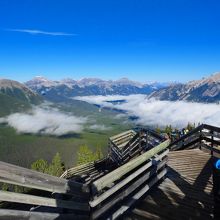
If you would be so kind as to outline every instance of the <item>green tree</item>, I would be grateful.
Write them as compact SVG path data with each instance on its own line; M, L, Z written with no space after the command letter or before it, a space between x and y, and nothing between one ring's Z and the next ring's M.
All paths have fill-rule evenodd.
M101 159L103 156L103 154L101 150L101 147L97 147L95 152L94 152L90 149L89 148L87 145L82 145L82 147L81 145L77 154L77 165L85 164L86 163Z
M82 147L81 145L77 154L77 164L80 165L85 163L94 161L95 157L94 159L94 155L93 153L89 148L87 145L82 145Z
M103 154L101 150L101 147L100 146L96 148L96 152L94 154L94 160L98 160L103 158Z
M33 163L32 162L31 169L35 170L39 172L43 172L43 173L47 172L49 164L48 166L48 164L46 160L40 159L38 160Z
M169 126L167 125L164 130L165 133L170 134L172 131L172 126L170 124Z
M190 131L195 128L195 123L193 124L189 122L190 123L188 123L186 128Z
M156 127L155 131L159 134L161 134L161 129L158 127Z
M58 153L56 153L56 154L52 160L51 164L49 165L47 170L46 171L48 174L56 176L60 176L63 172L64 170L64 166L61 160L60 154Z
M36 170L36 171L45 173L56 176L60 176L63 172L64 170L64 164L61 160L60 154L58 153L56 153L56 154L53 158L51 163L49 165L46 160L40 159L38 160L33 163L32 162L31 169Z

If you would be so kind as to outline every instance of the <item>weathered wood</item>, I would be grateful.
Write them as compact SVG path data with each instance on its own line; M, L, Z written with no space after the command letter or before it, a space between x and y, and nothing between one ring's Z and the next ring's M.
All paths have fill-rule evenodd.
M202 131L202 135L208 137L213 137L218 139L219 141L220 137L220 134L215 132L215 134L213 131L213 134L210 130L209 132Z
M114 146L112 146L111 149L112 152L113 150L113 154L114 152L119 159L123 159L122 155L122 151L121 153L118 148Z
M220 154L220 149L218 149L214 147L213 148L210 146L206 144L202 143L201 144L201 148L204 148L210 151L211 152L212 151L218 154Z
M214 140L214 137L219 139L220 137L220 128L213 126L208 125L206 124L202 124L185 135L182 136L182 137L175 141L170 144L171 149L177 150L182 148L181 147L185 148L186 145L188 147L196 143L197 142L196 138L194 141L190 140L193 136L197 136L201 139L197 141L200 142L203 140L210 142L211 144L215 144L220 145L220 140ZM187 140L188 144L185 144L185 143ZM215 132L219 133L217 134L213 133ZM181 142L182 140L182 144L180 144ZM174 146L177 145L178 143L178 146ZM184 143L185 145L184 147ZM207 131L208 130L210 131ZM212 138L209 138L210 137Z
M118 217L124 213L136 202L145 194L152 188L153 184L154 185L162 178L166 175L167 171L166 169L163 169L158 175L147 184L140 190L134 195L124 204L121 206L120 207L118 210L111 214L110 215L107 219L108 220L114 220L118 218Z
M157 186L157 189L151 191L151 193L145 197L134 207L142 211L146 211L158 217L158 219L165 219L169 220L182 219L210 220L212 219L211 215L213 211L213 200L212 189L213 185L212 180L212 159L211 155L198 149L191 150L170 151L168 155L169 158L167 166L168 173L167 171L166 179ZM128 220L130 216L128 213ZM139 219L137 215L137 219Z
M204 128L204 125L203 124L199 126L192 130L186 134L184 135L180 138L170 144L170 147L172 147L172 146L177 144L189 137L193 134L194 134L200 131Z
M170 140L166 140L166 141L162 143L154 148L146 152L140 156L132 160L113 171L99 179L93 182L92 187L93 192L99 191L111 184L115 181L119 179L126 174L149 159L156 154L164 150L169 146L170 142Z
M134 152L135 148L136 150L140 148L137 147L139 147L139 143L137 141L134 146L133 145L129 147L131 148L127 148L122 154L123 157L126 157L129 153L130 152Z
M89 202L90 206L93 207L97 206L98 204L102 202L109 197L126 185L131 181L148 169L150 167L153 165L154 161L157 162L158 162L164 157L168 154L169 150L166 150L166 151L159 155L157 157L146 164L130 175L124 179L120 182L116 184L116 185L99 196L94 199L94 200ZM165 166L164 165L167 161L167 159L162 161L164 162L160 164L158 164L158 168L159 170L161 166Z
M92 172L98 168L92 167L85 168L87 167L84 168L84 169L72 171L70 169L68 172L71 176L75 175L79 175L88 173Z
M220 128L218 127L206 124L203 124L203 128L206 129L214 131L220 133Z
M144 132L148 134L149 137L149 135L154 137L155 138L159 140L159 142L164 141L165 141L165 137L159 134L153 130L149 129L143 129L143 133Z
M89 217L85 215L79 215L70 213L70 214L53 213L43 212L38 212L26 211L7 209L0 209L0 220L53 220L57 219L62 220L74 220L72 219L88 220L89 218Z
M60 177L61 178L69 178L69 174L71 176L75 174L77 175L87 171L88 172L89 172L94 169L97 169L98 167L102 167L103 163L108 159L106 158L104 158L93 162L91 162L84 164L73 167L65 171Z
M75 201L87 201L81 203L59 199L47 198L31 195L0 191L0 199L9 202L14 202L53 207L59 207L84 211L88 211L90 206L94 211L93 218L98 218L114 206L114 211L117 206L118 202L121 201L119 209L110 216L112 220L116 218L127 210L136 200L140 198L141 192L145 192L150 189L150 184L152 180L158 181L159 175L163 172L166 159L163 155L169 144L169 139L155 147L156 143L160 142L163 138L147 131L143 131L143 137L140 133L120 135L110 143L113 161L118 161L118 164L128 162L106 175L104 174L112 169L102 169L103 163L94 162L69 169L61 177L69 177L72 175L79 175L74 179L87 184L82 184L75 181L59 178L33 171L33 172L23 168L0 162L0 181L33 188L54 192L68 194L72 194ZM195 199L200 191L198 188L203 187L205 193L212 189L206 182L206 176L200 176L199 181L193 180L196 174L203 172L204 163L202 161L206 158L202 154L194 155L190 149L185 152L180 150L178 156L178 163L174 157L169 161L174 167L168 169L169 171L175 168L172 178L179 178L173 186L170 182L163 187L157 186L166 193L178 194L178 200L184 198L184 202L180 203L188 206L190 199ZM215 145L220 145L219 135L216 132L220 133L220 128L206 125L201 125L169 146L179 149L174 145L189 149L192 145L193 147L201 145L201 147L210 149L209 142L213 147L213 151L215 151ZM211 207L211 202L206 199L207 195L202 195L198 197L200 202L204 203L207 207ZM140 154L146 150L144 141L146 145L154 148L144 153L136 158L137 154ZM190 184L194 184L195 181L197 189L192 190ZM156 168L152 165L153 161L159 161ZM109 160L112 168L117 166L115 163ZM178 191L178 186L183 184L184 188ZM85 193L87 195L86 199L79 196ZM89 202L89 196L94 195L93 200ZM86 210L80 209L80 205L85 206ZM183 212L190 212L185 206ZM171 195L168 200L175 200ZM195 160L200 160L201 162L197 164ZM192 161L185 160L186 156ZM187 177L187 182L182 183ZM192 198L187 198L189 193ZM92 190L92 194L90 194L90 186ZM175 205L180 205L176 201ZM181 179L178 177L181 173Z
M184 142L176 147L172 148L175 150L181 150L182 148L182 150L187 148L193 145L198 143L198 141L199 143L201 139L199 135L198 134L199 137L195 139L191 140L187 140L186 144L185 142Z
M10 164L4 162L0 162L0 178L2 182L18 185L31 188L43 190L51 192L53 192L71 194L86 193L88 192L88 188L84 185L80 183L75 182L61 178L56 177L46 174L31 170L21 167Z
M96 219L120 201L127 197L137 189L143 184L146 182L146 185L148 185L147 182L151 176L153 178L154 174L155 175L154 179L156 178L157 180L157 170L158 170L163 167L166 163L166 161L164 161L160 163L159 162L158 167L152 167L152 169L149 169L149 171L136 180L130 185L123 191L114 196L110 201L101 207L92 214L93 218ZM163 170L165 170L164 168ZM163 172L162 170L161 172Z
M135 135L137 133L133 130L129 130L124 132L123 132L119 134L112 136L109 138L111 141L117 140L117 139L127 135L131 134Z
M220 147L220 141L214 140L210 138L206 137L203 137L203 141L204 140L213 144L219 145Z
M11 175L7 173L3 173L3 171L0 175L4 177L0 177L0 182L16 185L17 185L30 188L38 189L51 192L66 193L67 193L68 185L60 183L53 183L46 180L44 181L38 181L38 183L36 179L29 179L25 177L17 175Z
M127 143L126 147L124 147L123 152L124 152L137 142L141 141L140 140L140 134L138 133L136 133Z
M81 203L72 201L68 201L57 199L43 197L25 194L17 193L13 192L3 191L0 190L0 200L2 201L19 203L28 204L38 205L42 206L55 207L70 209L77 210L85 211L89 211L89 205L85 203Z

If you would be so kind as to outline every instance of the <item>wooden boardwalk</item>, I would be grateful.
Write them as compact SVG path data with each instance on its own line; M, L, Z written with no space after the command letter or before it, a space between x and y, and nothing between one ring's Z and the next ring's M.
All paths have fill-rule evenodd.
M130 219L134 220L141 219L152 219L156 220L161 219L168 220L181 219L185 220L198 219L203 219L205 220L212 219L213 199L211 191L212 191L212 178L211 174L212 168L212 160L210 154L209 154L198 149L174 151L168 154L169 159L168 162L168 171L166 179L152 190L147 196L136 205L132 212L123 218L127 220Z
M0 209L0 219L6 220L19 219L90 219L104 219L113 220L119 218L130 220L149 219L158 220L162 219L167 220L189 220L198 219L207 220L212 219L213 206L212 185L212 166L214 157L220 157L220 128L204 124L202 124L188 133L171 141L164 136L160 136L153 131L146 129L142 129L130 137L130 131L121 133L110 140L110 150L108 156L102 160L97 161L71 168L65 171L61 178L56 177L30 170L0 161L0 182L21 186L48 192L43 196L37 194L33 195L30 190L28 194L4 191L0 191L0 200L6 202L6 205L15 205L12 210L11 206ZM21 208L17 203L29 205L26 209Z

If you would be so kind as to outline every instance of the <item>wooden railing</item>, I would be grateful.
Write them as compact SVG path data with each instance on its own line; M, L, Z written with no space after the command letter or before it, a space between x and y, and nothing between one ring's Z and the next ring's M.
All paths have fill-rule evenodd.
M50 207L56 209L66 209L74 211L80 211L84 213L89 213L90 209L89 204L81 201L90 196L90 190L88 186L84 184L70 180L65 179L56 177L46 174L24 168L3 162L0 162L0 183L6 183L17 186L28 187L27 192L25 193L20 193L0 190L0 201L25 204L36 206L43 206ZM21 219L24 217L25 213L18 210L14 210L11 212L6 209L0 209L0 219L6 219L6 216L10 216L10 213L16 214L18 216L17 219ZM64 198L62 195L68 195L70 199L71 197L75 196L79 199L73 200ZM41 192L44 196L39 196L37 192ZM41 191L36 191L33 195L33 189ZM13 219L12 217L8 219Z
M138 199L145 193L157 182L166 174L166 170L165 166L167 161L167 155L169 151L167 148L169 145L170 141L168 140L148 151L116 169L102 177L91 183L91 188L92 198L89 203L92 210L92 219L96 219L102 216L111 209L116 207L115 206L118 202L122 201L126 198L129 202L130 205L135 202L134 198ZM123 206L118 208L114 212L110 212L108 216L110 220L111 219L116 219L120 215L126 211L130 206L127 207Z
M125 164L126 163L132 158L143 153L148 150L154 147L162 142L166 140L164 137L149 129L143 129L132 136L128 133L124 133L123 132L121 136L117 135L117 141L111 141L111 139L110 138L109 149L109 156L112 160L113 161L119 165ZM125 141L126 145L123 145L123 141ZM120 143L121 145L117 145L116 143Z
M218 157L218 153L220 157L220 128L218 127L213 126L205 124L201 124L201 125L197 127L181 137L171 143L169 148L172 150L178 150L196 147L202 148L208 150L213 156L214 152Z
M170 140L166 140L158 145L139 156L129 161L121 166L116 166L108 158L72 168L64 172L61 178L56 177L6 163L0 161L0 182L26 187L41 191L41 196L37 194L33 194L32 190L25 193L20 193L5 191L0 191L0 200L9 203L15 204L19 203L33 206L32 211L26 210L20 210L19 206L13 210L0 208L0 219L29 219L33 218L40 219L56 219L54 218L65 219L69 218L72 219L101 219L105 218L116 219L123 213L138 199L144 194L156 183L165 176L168 150ZM127 205L125 206L118 206L119 202ZM42 212L42 207L46 207L46 211ZM42 192L51 192L45 193L42 197Z
M41 191L41 196L33 193L31 190L26 193L20 193L5 191L0 191L0 200L10 203L19 203L31 205L35 207L32 211L16 209L12 210L8 209L0 209L0 219L17 219L21 218L31 219L32 217L36 219L53 219L57 218L62 219L115 219L125 212L143 195L154 185L164 177L167 171L166 168L168 150L178 150L198 147L207 150L212 154L220 155L220 151L218 147L220 144L220 128L203 124L172 142L150 130L142 130L136 134L129 140L123 137L127 142L122 148L112 145L113 149L117 157L115 161L110 157L69 169L62 174L61 178L56 177L6 163L0 161L0 182L26 187ZM52 209L47 209L42 212L40 207L51 207ZM46 193L42 195L42 191Z

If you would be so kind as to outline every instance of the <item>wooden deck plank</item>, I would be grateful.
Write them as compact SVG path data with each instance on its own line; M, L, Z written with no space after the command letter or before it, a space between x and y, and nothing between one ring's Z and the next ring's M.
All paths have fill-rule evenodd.
M124 219L136 220L145 219L182 219L186 220L195 219L200 219L205 220L212 219L213 199L211 191L212 191L212 178L211 174L212 170L212 161L211 155L198 149L190 149L192 150L173 151L169 152L168 156L169 158L167 167L168 171L166 179L154 189L137 204L134 210L129 213Z

